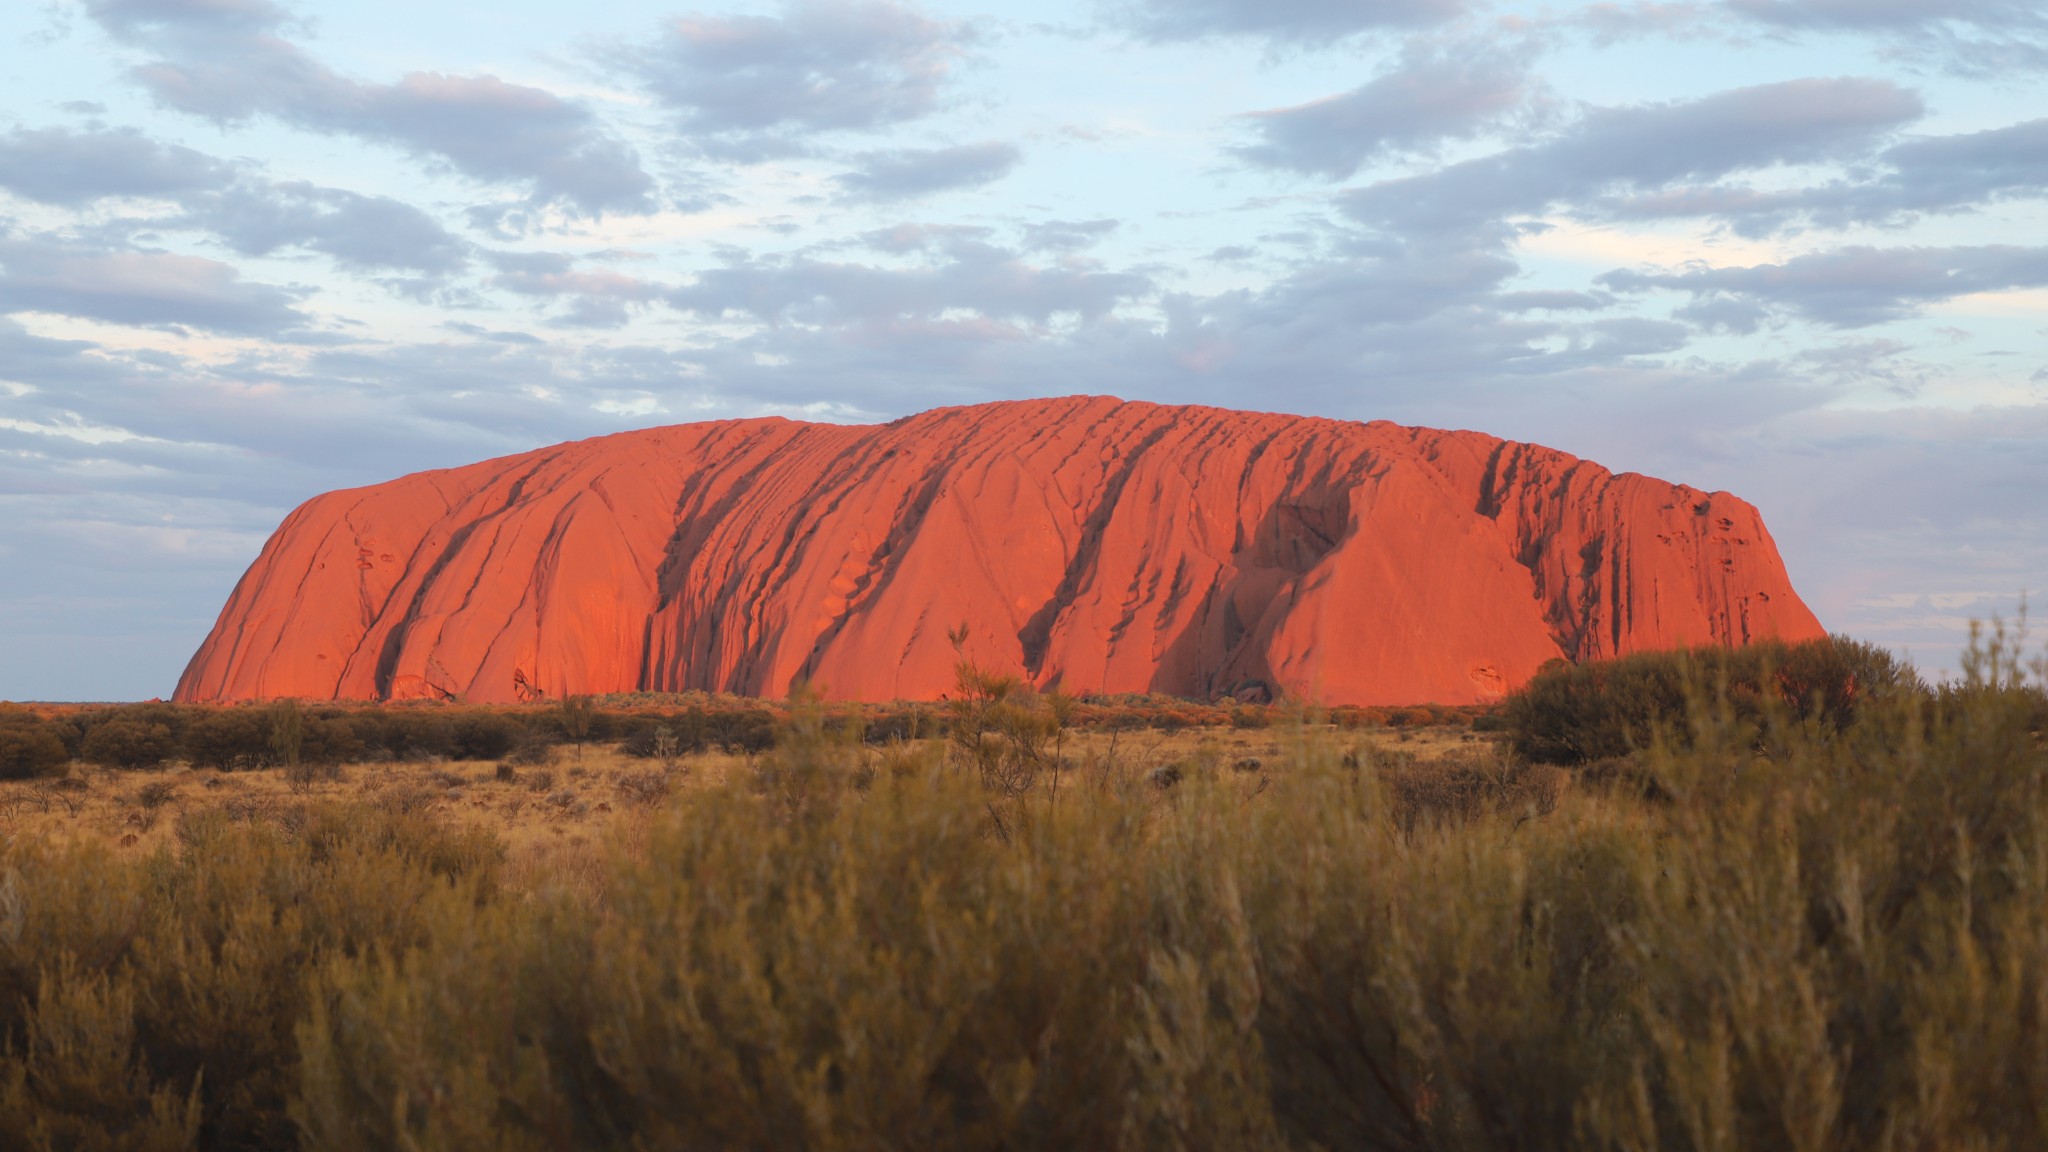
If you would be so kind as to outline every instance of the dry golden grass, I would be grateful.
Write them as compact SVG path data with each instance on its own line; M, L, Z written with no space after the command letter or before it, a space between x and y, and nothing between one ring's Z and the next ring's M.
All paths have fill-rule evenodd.
M589 745L581 751L559 748L547 764L515 766L508 780L497 762L447 760L348 764L294 774L278 767L232 772L176 765L161 770L128 772L74 762L65 777L0 782L0 834L56 842L97 841L140 856L174 843L179 820L188 813L219 810L242 824L280 824L313 804L358 803L430 814L438 820L487 828L506 848L503 882L520 890L562 886L601 898L604 852L641 844L663 797L648 796L644 780L663 776L669 793L682 796L751 772L759 756L718 752L686 754L667 772L660 761L626 756L615 746ZM1256 779L1312 743L1338 757L1367 755L1396 769L1411 758L1423 765L1487 752L1494 744L1463 726L1354 730L1295 721L1264 728L1201 728L1074 731L1066 736L1063 787L1083 786L1109 772L1147 779L1162 771L1233 773ZM883 745L864 750L877 763L907 748ZM908 749L937 754L940 741L922 741Z
M967 668L944 741L868 746L795 701L770 752L659 764L594 749L500 775L496 764L355 764L337 778L171 770L0 792L0 1148L549 1150L562 1148L1025 1149L1803 1150L2032 1149L2048 1143L2048 702L1996 637L1957 689L1869 695L1844 726L1690 684L1670 735L1568 788L1565 769L1522 763L1469 731L1294 725L1072 732L1061 704Z

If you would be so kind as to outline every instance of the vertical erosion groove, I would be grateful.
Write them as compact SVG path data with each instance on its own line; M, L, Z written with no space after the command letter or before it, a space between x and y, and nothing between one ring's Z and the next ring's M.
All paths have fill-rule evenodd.
M1103 538L1120 504L1123 491L1151 448L1173 430L1173 422L1165 421L1147 431L1137 444L1123 451L1114 470L1105 479L1103 488L1083 525L1080 540L1052 596L1030 618L1018 634L1026 673L1035 678L1042 673L1052 633L1061 615L1071 607L1077 595L1097 569Z
M348 685L384 697L430 690L417 676L485 703L513 698L507 655L516 644L577 661L579 619L615 620L639 636L607 634L606 690L774 690L765 680L832 668L836 696L938 695L950 690L950 664L926 645L934 605L1016 632L1015 671L1040 684L1058 668L1068 691L1216 691L1250 675L1276 637L1292 670L1334 703L1477 702L1469 670L1488 668L1509 688L1561 653L1577 660L1675 644L1821 635L1752 510L1734 498L1608 471L1558 451L1472 434L1096 399L1016 402L942 410L866 428L745 420L625 433L322 498L298 509L253 564L180 683L181 700L335 693L334 646L350 644ZM325 558L322 541L350 531L375 535L377 550L409 557L399 583L371 591L345 580L299 582ZM538 618L524 606L601 543L607 569L584 557L572 607ZM578 485L590 487L567 543L548 526ZM1005 540L1028 541L1029 580L1022 556L987 554ZM1703 516L1728 535L1738 523L1747 547L1726 549ZM1120 629L1138 636L1147 643L1103 654ZM604 606L606 570L621 573L618 604ZM1309 594L1295 594L1308 571L1328 571Z

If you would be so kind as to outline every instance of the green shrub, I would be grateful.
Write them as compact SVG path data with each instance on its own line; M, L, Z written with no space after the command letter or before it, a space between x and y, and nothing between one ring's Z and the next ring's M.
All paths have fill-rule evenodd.
M270 762L270 717L265 711L255 708L239 707L205 712L191 720L186 727L183 742L184 755L194 765L230 771L260 767Z
M300 737L300 759L303 763L330 766L359 759L366 750L345 715L332 712L305 716Z
M760 753L774 746L778 728L778 716L764 707L704 713L698 749L722 749L735 752Z
M366 755L381 760L421 760L452 757L456 750L455 724L448 716L422 709L380 707L355 710L346 718L353 736L363 747Z
M1391 821L1403 832L1412 834L1419 828L1468 823L1490 813L1516 818L1547 815L1555 809L1565 782L1562 770L1548 765L1531 765L1482 750L1423 763L1411 762L1381 769Z
M680 754L722 750L757 753L773 748L781 718L774 711L761 707L744 707L710 710L694 705L681 711L611 719L609 731L621 739L623 752L638 757L656 757L655 734L658 728L668 729ZM841 715L831 722L843 725L853 718Z
M297 1030L308 1014L320 972L338 957L419 946L430 922L453 919L492 895L499 850L490 837L444 829L423 819L358 808L309 808L286 828L238 823L219 810L187 814L178 825L177 849L123 862L99 847L15 841L0 849L0 1146L12 1148L292 1148L299 1138L286 1110L299 1078Z
M1692 704L1711 696L1729 723L1756 727L1775 709L1839 732L1848 726L1860 706L1904 692L1924 692L1916 675L1882 648L1841 637L1827 637L1790 645L1771 641L1738 648L1719 647L1633 654L1616 660L1575 665L1556 659L1502 705L1500 724L1518 754L1536 762L1574 765L1625 756L1646 746L1659 734L1689 741L1697 720Z
M0 780L23 779L52 774L63 767L71 757L56 727L28 710L0 709Z
M883 709L865 718L863 737L869 744L888 744L901 741L914 741L931 738L941 734L942 723L939 711L926 705L910 704Z
M864 795L846 786L844 751L797 739L777 753L778 789L762 792L740 780L672 809L640 860L618 861L602 919L557 897L471 917L402 962L374 956L336 969L325 1006L305 1031L305 1085L298 1111L312 1147L822 1147L1107 1147L1120 1143L1125 1101L1139 1081L1126 1041L1136 1008L1126 978L1142 969L1140 888L1114 880L1140 829L1117 819L1077 820L1005 846L986 835L980 786L955 772L881 783ZM805 802L791 806L787 787L802 787Z
M515 747L527 739L528 733L525 726L507 716L485 711L473 711L462 714L453 724L453 757L465 760L495 760L503 758Z
M570 695L562 698L550 709L536 717L536 728L553 740L574 745L579 756L587 743L609 739L615 730L614 718L598 709L595 699L588 695Z
M158 767L179 753L179 740L173 729L166 724L137 717L122 716L96 724L86 733L81 746L81 758L102 766L126 769L138 769Z
M85 754L85 742L97 728L110 723L121 723L125 731L160 728L169 733L174 749L166 756L175 755L190 717L205 710L185 707L159 701L134 704L90 707L71 714L65 720L77 732L74 756L89 759Z

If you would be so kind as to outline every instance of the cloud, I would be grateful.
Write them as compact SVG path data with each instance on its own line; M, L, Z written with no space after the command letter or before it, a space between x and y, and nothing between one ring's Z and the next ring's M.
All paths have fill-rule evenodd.
M1278 41L1308 44L1377 29L1396 29L1433 26L1458 18L1471 7L1465 0L1114 0L1106 5L1109 21L1149 41L1166 42L1242 35L1263 37Z
M271 183L237 166L184 147L160 143L132 129L80 131L20 128L0 138L0 186L39 202L77 209L112 196L169 200L182 207L182 215L133 221L146 227L202 229L220 237L237 254L260 257L290 246L323 253L351 270L400 269L439 277L462 270L470 247L421 210L397 200L297 182Z
M1969 24L1985 28L2048 28L2048 17L2034 0L1726 0L1728 9L1747 18L1788 28L1834 30L1912 30L1945 23Z
M78 207L106 197L172 198L223 186L234 177L233 167L189 148L162 144L133 130L74 131L62 127L38 129L18 128L0 138L0 186L28 199L47 204Z
M1966 211L2005 199L2048 194L2048 118L1979 132L1911 139L1888 148L1854 170L1854 178L1839 177L1815 186L1763 191L1739 184L1684 185L1607 197L1587 206L1593 214L1615 219L1643 219L1716 217L1727 221L1743 236L1761 236L1802 224L1838 229L1860 224L1898 225L1920 214Z
M1051 220L1025 225L1023 229L1023 248L1028 251L1074 252L1089 248L1106 238L1121 225L1117 219L1104 218L1084 221Z
M0 697L50 699L144 698L166 693L250 559L293 504L320 491L373 482L424 467L461 464L552 440L618 430L621 423L573 402L541 400L525 390L530 382L580 399L576 387L600 396L618 379L638 384L653 365L626 371L601 354L566 366L548 349L520 346L505 350L474 341L380 347L374 355L315 352L310 358L256 357L209 365L162 353L135 354L89 342L40 338L0 317L0 379L35 382L24 395L0 385L0 558L0 632L11 658L0 662Z
M1236 151L1250 163L1336 179L1348 178L1365 165L1398 152L1425 151L1446 140L1470 138L1496 126L1527 101L1531 87L1528 53L1471 44L1429 46L1413 43L1395 67L1356 89L1302 105L1249 114L1262 142Z
M951 244L979 242L993 235L993 229L981 226L903 223L864 233L860 239L863 245L874 250L900 255L932 248L942 248Z
M154 28L205 28L222 32L260 33L289 21L289 12L269 0L86 0L86 6L93 19L109 29L123 35L135 35Z
M1603 2L1588 4L1574 10L1559 23L1586 32L1595 46L1607 48L1622 42L1650 38L1682 38L1695 34L1714 15L1708 5L1697 0L1672 0L1668 2L1653 0L1633 0L1627 3Z
M573 327L604 328L623 326L629 319L632 307L649 304L662 296L662 287L612 270L576 270L574 257L558 253L521 253L495 252L487 258L499 271L491 282L496 287L519 295L548 299L568 299L572 307L556 322Z
M859 153L855 158L861 167L834 178L843 190L842 198L854 202L884 203L914 198L942 191L984 186L1004 178L1022 161L1021 153L1009 143L992 141L932 149L906 149Z
M1501 305L1502 290L1520 271L1512 259L1459 243L1441 245L1420 239L1366 248L1347 257L1302 261L1261 288L1170 298L1160 356L1213 389L1210 402L1242 406L1271 380L1286 379L1290 403L1306 410L1394 418L1429 404L1450 405L1456 395L1485 393L1505 375L1541 373L1558 364L1538 349L1545 341L1562 341L1581 366L1614 351L1616 333L1603 338L1561 321L1516 315L1529 309Z
M1725 10L1738 17L1792 33L1864 33L1890 43L1890 54L1910 60L1933 60L1955 75L1992 78L2014 71L2048 68L2048 12L2033 0L1726 0Z
M799 138L817 132L878 130L928 115L938 107L940 92L974 34L969 25L929 18L912 6L887 0L790 0L779 16L687 16L670 21L656 43L621 55L649 92L676 115L679 127L705 150L751 160L803 150Z
M1642 192L1685 180L1717 179L1730 173L1864 155L1886 134L1924 114L1920 96L1885 79L1835 78L1797 80L1731 90L1690 101L1592 109L1553 140L1455 164L1424 175L1383 181L1346 194L1343 206L1357 219L1382 226L1461 229L1490 225L1512 214L1539 214L1555 203L1573 207L1609 191Z
M33 435L34 449L61 466L10 470L6 451L0 451L0 492L41 481L69 492L177 497L219 496L268 508L254 528L266 532L290 504L321 490L369 482L425 467L453 465L547 442L616 430L619 424L576 402L584 395L644 385L653 368L622 370L626 352L599 347L575 353L548 342L457 337L426 343L399 341L303 348L294 356L248 356L216 361L29 335L19 324L0 317L0 379L34 379L33 390L13 398L0 388L0 414L53 428L112 430L114 436ZM221 597L254 549L224 575ZM665 361L671 384L681 377L671 357Z
M220 236L238 254L260 257L293 245L328 255L344 268L361 271L384 269L409 270L440 278L464 269L472 247L417 208L388 197L365 195L298 182L271 184L247 183L188 201L189 212L179 223L205 228Z
M88 341L55 339L30 333L20 322L10 317L0 317L0 379L12 382L36 380L35 392L102 383L108 374L105 363L87 356L97 347ZM20 405L21 397L11 397L12 405Z
M42 238L0 238L0 313L48 312L123 324L146 326L177 325L230 334L273 337L303 327L309 318L293 306L294 294L273 286L243 281L232 266L198 257L126 248L95 248Z
M908 226L870 237L871 245L896 255L926 254L913 268L799 258L735 261L670 295L672 305L708 319L754 318L763 327L697 350L706 377L739 394L801 402L831 399L886 416L939 402L1100 389L1134 397L1442 423L1449 421L1506 432L1547 418L1557 427L1584 427L1584 415L1635 389L1645 398L1617 409L1620 423L1677 417L1685 406L1729 391L1726 373L1665 369L1657 360L1683 350L1695 331L1670 319L1606 314L1620 302L1611 292L1512 291L1522 269L1505 254L1451 241L1343 239L1341 257L1298 261L1264 286L1206 294L1162 292L1143 272L1058 262L1042 266L978 237ZM1744 391L1743 405L1784 404L1784 373L1761 373Z
M0 566L0 643L73 662L15 691L112 684L78 637L117 629L163 671L97 692L163 692L268 528L302 496L636 425L767 412L885 419L941 403L1080 391L1488 430L1757 499L1828 623L1894 636L1941 612L1856 608L1857 581L1953 604L2045 569L2038 478L2045 407L1973 417L1919 443L1932 409L1889 423L1838 416L1869 397L2039 396L2043 359L2030 317L1972 325L1973 341L1918 349L1926 325L1870 328L1964 293L2044 284L2040 249L1938 246L2026 236L2037 202L1946 221L1870 250L1812 241L1795 260L1699 248L1713 263L1635 268L1592 281L1573 261L1519 259L1513 240L1563 216L1639 239L1655 221L1658 244L1682 251L1684 235L1890 225L2048 194L2048 120L1945 136L1908 136L1927 102L1966 116L1995 97L1952 81L1825 78L1844 61L2042 38L2000 5L1621 3L1521 19L1474 1L1114 0L1129 41L1242 40L1188 51L1122 42L1131 69L1081 93L1116 121L1114 148L1166 172L1156 190L1067 182L1051 207L1006 205L1022 163L977 107L954 109L971 56L995 56L1013 100L1052 44L904 2L708 5L599 58L652 106L632 112L431 62L408 74L327 54L281 0L71 0L98 20L148 96L197 116L371 141L494 186L451 207L364 172L320 177L270 131L242 132L222 158L73 116L62 129L0 127L0 185L38 233L0 230L0 312L43 310L156 330L59 341L25 330L106 331L49 317L0 317L0 552L34 561ZM1217 124L1195 104L1148 113L1227 54L1296 52L1340 42L1311 88L1300 71L1245 72L1237 161L1362 187L1265 199L1229 213L1187 143ZM1625 70L1654 70L1676 100L1605 108L1556 103L1586 58L1515 54L1645 32ZM1819 78L1704 95L1729 43L1765 40L1771 68L1820 68ZM587 221L710 191L730 210L599 227ZM243 256L279 258L361 315L345 321L279 275L236 270ZM912 196L1004 177L973 217ZM562 249L518 252L461 227L463 204L485 201L473 219ZM744 159L801 153L813 162L745 171L689 159L690 152ZM668 131L659 190L625 141ZM357 299L365 278L416 289L417 303ZM581 247L647 246L647 263ZM1688 36L1716 44L1703 59L1673 48ZM799 239L768 235L811 209ZM1374 182L1392 162L1423 174Z
M1984 202L2005 195L2039 195L2048 191L2048 117L1997 129L1907 141L1887 150L1882 159L1898 171L1890 183L1898 207L1906 209L1939 209Z
M1910 316L1927 304L1966 295L2048 285L2048 247L1991 246L1878 248L1858 246L1796 257L1781 264L1661 271L1616 271L1601 276L1598 282L1620 293L1663 288L1692 294L1696 307L1730 304L1756 318L1760 308L1785 309L1818 323L1841 328L1865 327ZM1728 323L1736 332L1755 327L1749 327Z
M942 326L952 333L978 333L990 339L1017 336L1013 323L1048 324L1061 313L1088 319L1101 317L1121 303L1150 295L1153 284L1143 275L1084 267L1033 265L1013 252L961 236L943 244L943 253L921 267L898 269L797 257L773 260L748 259L699 273L694 283L668 293L671 306L711 319L742 314L769 323L841 327Z
M1611 307L1615 301L1609 293L1593 293L1565 290L1531 290L1502 293L1493 297L1492 305L1506 312L1543 311L1595 311Z
M115 38L155 54L131 73L163 106L227 123L265 115L308 130L357 136L442 160L464 175L483 182L524 182L537 202L563 202L587 213L652 211L652 183L631 147L608 133L588 109L541 89L483 77L414 71L389 84L362 83L337 74L276 33L287 14L264 0L86 0L89 13Z

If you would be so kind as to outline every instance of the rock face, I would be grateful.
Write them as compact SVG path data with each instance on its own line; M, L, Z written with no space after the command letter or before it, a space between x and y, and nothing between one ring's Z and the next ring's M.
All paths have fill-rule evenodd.
M1078 397L935 410L877 427L804 424L770 417L633 431L318 497L298 508L269 539L179 682L178 700L458 697L496 703L587 692L713 690L773 697L806 680L834 699L934 698L952 689L956 654L947 632L966 625L966 655L1049 688L1252 698L1290 691L1337 704L1473 703L1502 696L1552 658L1598 659L1641 649L1819 635L1754 507L1734 497L1607 470L1556 451L1472 433Z

